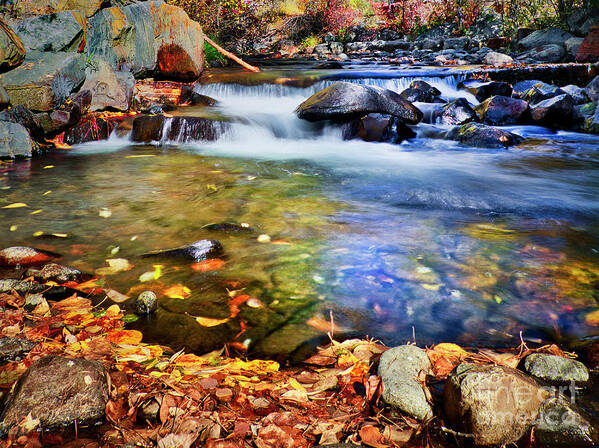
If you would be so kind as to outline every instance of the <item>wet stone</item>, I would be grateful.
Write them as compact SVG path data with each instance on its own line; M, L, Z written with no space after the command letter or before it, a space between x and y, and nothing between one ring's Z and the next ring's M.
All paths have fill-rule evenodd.
M478 116L467 100L463 98L459 98L449 103L448 103L439 110L433 113L433 122L446 125L462 125L474 121L478 121Z
M506 148L521 143L524 139L520 136L505 130L478 123L468 123L453 129L447 133L446 138L457 141L463 144L475 147L486 148Z
M183 247L145 254L144 257L155 257L182 258L197 262L211 258L215 258L223 254L224 250L220 242L216 240L204 239Z
M36 343L25 339L13 337L4 337L0 339L0 362L7 362L20 360L36 346Z
M25 266L41 264L59 256L57 254L44 250L21 246L15 246L0 250L0 266L9 266L13 267L20 266Z
M571 405L563 399L557 398L550 398L543 403L535 427L535 440L541 444L546 446L563 447L596 447L599 442L599 432L595 422L588 416Z
M46 282L49 281L53 281L59 283L65 283L71 281L79 281L82 274L81 271L54 263L50 263L43 266L41 270L31 269L28 270L27 275L32 276L38 281Z
M571 359L549 354L536 353L527 356L524 362L524 368L528 373L537 378L556 385L565 384L572 382L580 385L586 383L589 379L589 372L585 365L578 361Z
M136 313L140 315L145 315L150 314L156 311L157 307L157 298L156 294L152 291L142 291L137 298L135 304Z

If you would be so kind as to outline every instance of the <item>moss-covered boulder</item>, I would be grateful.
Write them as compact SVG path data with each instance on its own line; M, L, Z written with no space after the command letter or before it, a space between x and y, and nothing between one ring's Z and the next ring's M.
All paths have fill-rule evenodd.
M505 130L478 123L470 123L455 128L447 133L446 138L457 141L467 146L483 148L505 148L516 145L522 142L523 138L518 135Z

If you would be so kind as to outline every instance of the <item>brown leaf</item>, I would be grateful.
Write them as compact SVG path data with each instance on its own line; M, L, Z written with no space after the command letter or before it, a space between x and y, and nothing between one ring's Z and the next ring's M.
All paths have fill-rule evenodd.
M371 425L367 425L362 427L359 431L360 438L364 444L375 448L385 448L391 446L384 443L384 438L379 429Z
M415 430L411 429L400 430L397 428L389 425L384 428L383 433L384 438L389 441L401 445L406 444L411 438Z

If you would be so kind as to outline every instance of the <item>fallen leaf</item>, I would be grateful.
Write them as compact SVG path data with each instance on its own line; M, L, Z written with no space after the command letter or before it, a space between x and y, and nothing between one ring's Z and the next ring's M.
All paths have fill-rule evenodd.
M231 319L227 318L225 319L221 319L202 317L196 317L195 319L201 326L208 327L212 327L220 325L225 323L229 321Z
M129 296L123 294L115 290L111 289L106 289L105 292L108 297L114 302L116 303L120 303L124 302L129 299Z
M390 445L384 443L384 438L379 429L371 425L367 425L362 427L359 431L360 438L364 444L375 448L385 448Z
M183 299L187 298L191 294L191 290L187 287L180 284L176 284L163 291L163 294L170 298Z
M113 330L107 334L106 339L111 342L115 344L122 344L137 345L142 342L143 335L140 331L134 330Z
M27 207L29 206L25 203L14 203L1 207L5 209L10 209Z
M225 265L225 261L221 259L210 259L195 263L190 266L194 271L199 272L207 272L220 270Z

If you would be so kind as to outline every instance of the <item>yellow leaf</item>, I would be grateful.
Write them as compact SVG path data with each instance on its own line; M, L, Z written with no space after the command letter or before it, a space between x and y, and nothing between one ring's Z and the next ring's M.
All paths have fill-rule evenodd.
M152 154L145 154L143 155L134 155L126 156L126 158L140 158L149 157L153 157L156 155Z
M440 284L434 284L422 283L421 286L425 289L433 291L438 291L439 289L442 285Z
M163 294L170 298L185 299L191 294L191 290L187 287L180 284L176 284L163 291Z
M18 226L16 225L11 225L9 229L9 231L11 231L12 232L17 230L18 228Z
M47 165L42 168L44 169L49 169L54 168L54 165Z
M43 212L43 209L40 209L30 212L30 215L35 215Z
M20 208L24 207L28 207L29 206L25 203L12 203L1 208L7 209Z
M595 326L599 325L599 309L595 311L590 313L586 315L585 319L586 323L590 325Z
M266 374L278 371L280 367L279 363L275 361L261 360L243 361L239 359L236 359L225 367L228 372L239 371L249 371L255 374Z
M43 235L45 233L42 231L37 231L33 233L33 236L36 237Z
M41 195L44 196L45 196L52 193L52 190L49 190L45 192Z
M142 341L143 335L142 333L136 330L113 330L108 333L106 337L107 340L113 343L118 344L138 345Z
M229 321L229 318L223 319L219 319L203 317L196 317L196 321L202 326L207 327L212 327L220 325L225 323Z
M105 316L108 317L117 316L119 315L121 311L119 306L117 304L113 304L108 308L106 309Z

